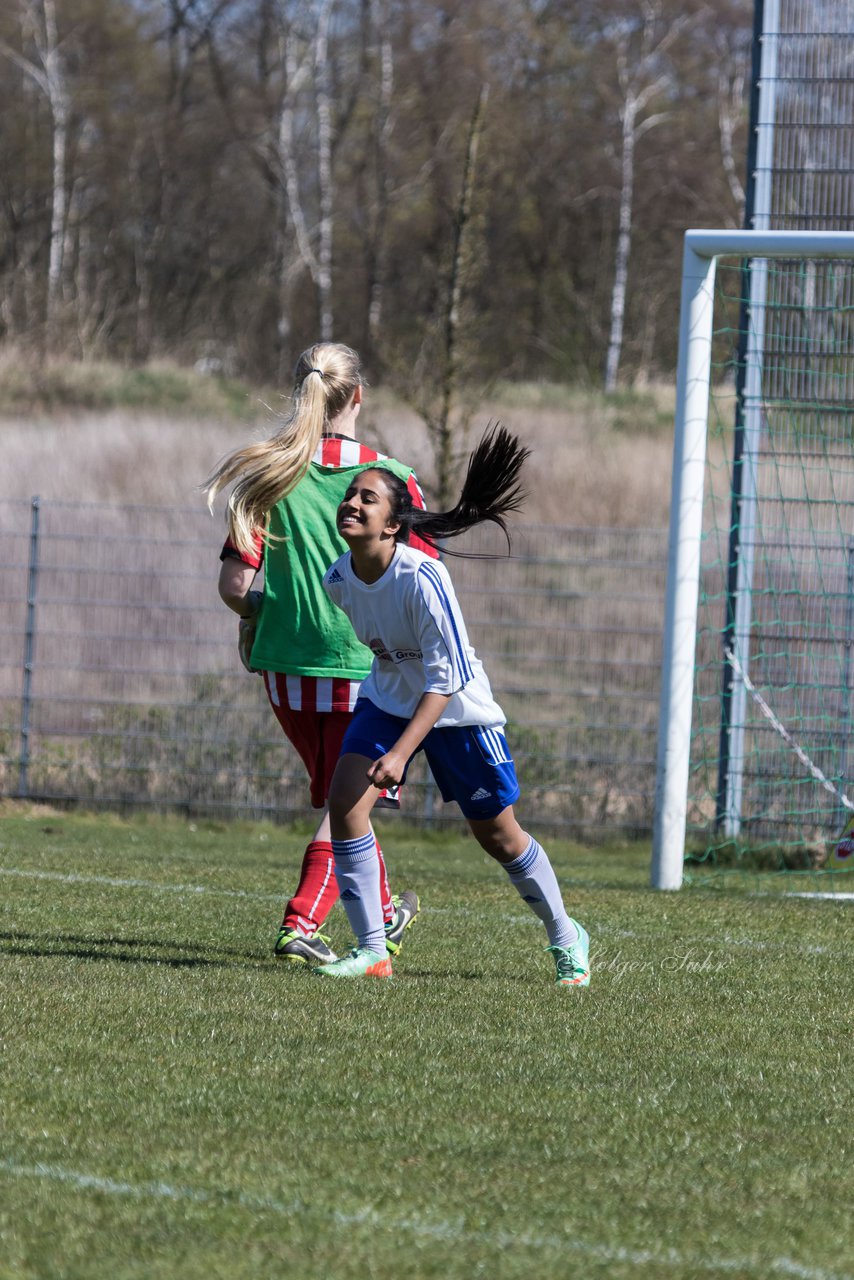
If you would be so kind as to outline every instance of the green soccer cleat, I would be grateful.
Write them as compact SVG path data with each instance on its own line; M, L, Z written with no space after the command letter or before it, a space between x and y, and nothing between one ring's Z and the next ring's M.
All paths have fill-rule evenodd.
M352 950L350 954L330 964L314 967L313 972L319 976L334 978L353 978L368 977L392 979L391 958L387 955L381 955L365 947L357 947Z
M553 953L556 965L556 984L562 986L585 987L589 985L590 979L589 950L589 934L578 922L572 921L578 931L578 939L570 947L550 946L544 949Z
M392 895L392 903L395 908L395 915L385 928L386 948L388 953L393 956L399 955L402 949L404 932L413 924L420 910L419 898L414 891L406 890L400 896Z
M278 958L297 964L326 965L334 962L339 958L327 945L329 939L318 932L310 936L301 935L298 931L281 926L279 930L274 947L274 955Z

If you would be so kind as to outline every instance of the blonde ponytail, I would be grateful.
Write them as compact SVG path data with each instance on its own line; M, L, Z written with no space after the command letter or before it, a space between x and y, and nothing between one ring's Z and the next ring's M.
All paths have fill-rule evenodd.
M243 553L255 550L259 534L265 538L270 510L291 492L306 472L325 428L346 406L356 387L361 384L360 362L356 351L339 344L316 344L302 353L295 368L294 407L275 434L264 441L239 448L219 464L204 486L210 509L220 491L233 484L227 507L227 522L229 535L236 548Z

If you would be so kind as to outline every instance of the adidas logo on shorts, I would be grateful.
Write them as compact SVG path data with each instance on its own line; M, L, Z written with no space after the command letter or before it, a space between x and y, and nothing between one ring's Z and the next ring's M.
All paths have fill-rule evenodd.
M492 793L484 788L479 788L476 792L471 795L470 799L473 801L477 801L484 800L491 797Z

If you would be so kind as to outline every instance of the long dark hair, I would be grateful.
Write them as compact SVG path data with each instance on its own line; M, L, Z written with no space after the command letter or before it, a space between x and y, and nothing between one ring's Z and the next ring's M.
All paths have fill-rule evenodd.
M520 482L521 467L531 452L499 423L489 425L483 437L471 455L460 495L454 507L447 512L433 512L415 507L406 485L380 463L370 468L385 471L392 507L392 518L401 524L394 540L407 542L411 532L435 542L456 537L483 522L491 522L498 525L504 533L510 549L510 535L505 520L506 514L519 510L526 496ZM464 555L474 554L447 549L449 554Z

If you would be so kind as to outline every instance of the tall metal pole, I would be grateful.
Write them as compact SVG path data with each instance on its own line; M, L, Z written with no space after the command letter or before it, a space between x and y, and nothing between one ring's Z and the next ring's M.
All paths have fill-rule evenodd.
M712 335L715 256L700 257L691 246L689 232L684 246L674 447L663 648L651 882L658 889L678 889L682 881L684 856L695 652Z
M749 303L742 313L733 462L732 500L726 608L723 649L732 647L744 672L749 668L757 499L757 473L763 427L762 391L768 281L768 260L756 258L747 265ZM754 31L754 68L759 47L759 70L752 97L751 112L755 111L750 142L748 196L744 219L749 229L759 232L770 229L776 107L777 67L780 24L779 0L757 0ZM716 818L728 837L738 836L742 821L745 725L747 710L747 692L742 678L724 661Z
M20 738L21 743L17 797L22 799L29 798L30 732L33 672L36 634L36 608L39 562L39 531L40 497L33 497L31 504L31 522L28 565L27 606L23 671Z

